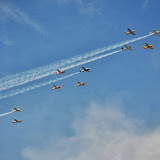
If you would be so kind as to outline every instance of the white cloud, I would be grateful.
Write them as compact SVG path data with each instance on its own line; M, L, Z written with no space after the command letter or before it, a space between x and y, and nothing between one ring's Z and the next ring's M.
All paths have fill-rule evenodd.
M75 119L75 120L72 126L74 131L75 131L75 135L71 137L67 137L61 140L56 144L52 141L46 146L41 147L41 149L37 147L37 148L28 147L23 150L22 153L23 158L30 160L43 160L45 159L50 160L54 159L63 160L107 160L160 160L160 150L159 152L160 145L160 129L158 128L149 132L149 131L144 133L144 131L136 125L135 121L129 119L123 114L119 111L115 110L113 106L104 105L100 105L92 104L87 111Z
M13 6L13 5L0 2L0 9L1 17L0 19L9 19L9 18L14 20L15 21L20 24L24 24L29 26L35 30L36 31L42 34L45 34L45 32L39 24L34 21L24 12L15 6Z

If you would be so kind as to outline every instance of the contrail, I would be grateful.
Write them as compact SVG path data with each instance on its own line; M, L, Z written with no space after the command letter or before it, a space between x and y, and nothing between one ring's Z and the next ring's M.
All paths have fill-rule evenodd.
M12 92L4 94L5 95L0 95L0 99L8 98L9 97L24 93L25 92L38 88L42 87L55 82L71 77L80 73L81 72L76 72L74 73L60 78L54 79L56 80L51 80L43 83L37 84L35 84L35 85L20 89L16 90L13 90ZM93 58L79 63L74 65L72 65L72 68L77 66L80 65L92 62L96 60L101 59L105 57L109 56L122 51L123 50L119 50L106 54L99 56Z
M151 35L148 35L144 36L130 40L107 47L105 47L101 49L95 50L89 53L71 58L58 62L36 68L31 70L13 75L7 76L3 78L0 79L0 91L6 90L10 88L22 85L32 81L40 79L51 75L54 74L55 70L60 67L66 70L70 69L73 67L68 67L68 65L73 66L69 64L71 64L76 63L80 65L82 63L79 61L83 61L83 60L94 56L119 47L125 45L123 44L128 44L150 36ZM76 66L78 66L77 64Z
M7 112L9 113L0 114L0 117L13 113L14 112Z

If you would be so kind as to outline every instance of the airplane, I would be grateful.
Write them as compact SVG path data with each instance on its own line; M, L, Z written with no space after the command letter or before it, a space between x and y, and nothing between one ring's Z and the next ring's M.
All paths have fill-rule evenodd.
M125 45L124 44L125 48L122 47L121 49L124 50L128 50L132 51L131 47L132 49L132 47Z
M80 69L80 72L86 72L84 71L89 72L90 72L90 69L88 68L82 67L82 69Z
M84 82L82 83L78 81L77 83L79 84L76 84L76 87L83 86L85 86L85 83Z
M60 91L61 87L59 86L57 86L53 84L54 87L50 87L51 90L59 89Z
M21 112L21 108L19 108L17 109L16 107L10 111L15 112Z
M55 75L61 74L65 74L65 71L63 71L57 70L55 73Z
M129 27L128 30L130 32L125 32L126 35L130 34L137 35L133 32L135 32L135 30L131 30Z
M13 125L15 123L22 123L22 120L19 120L16 119L12 120Z
M141 48L146 49L148 48L153 49L153 45L149 45L146 43L145 42L146 46L147 47L144 46Z
M148 34L152 35L156 34L156 35L160 36L160 31L155 31L157 30L153 29L153 33L151 32Z

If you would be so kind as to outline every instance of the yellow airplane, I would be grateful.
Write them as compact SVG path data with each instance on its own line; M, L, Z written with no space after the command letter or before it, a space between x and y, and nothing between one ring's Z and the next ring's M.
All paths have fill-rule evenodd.
M144 46L141 48L146 49L148 48L153 49L153 45L149 45L146 43L145 42L146 46L147 47Z

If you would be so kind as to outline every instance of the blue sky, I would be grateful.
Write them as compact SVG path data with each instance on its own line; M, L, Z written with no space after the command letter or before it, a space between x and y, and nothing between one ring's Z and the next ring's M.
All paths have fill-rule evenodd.
M132 159L150 160L151 159L158 160L160 156L159 148L160 144L160 130L159 126L160 122L159 114L160 110L160 99L159 101L160 87L159 83L160 57L159 53L160 45L160 37L154 35L130 44L133 48L132 52L126 51L83 65L90 68L91 73L82 73L54 83L61 86L63 90L49 91L51 84L28 92L0 100L0 114L10 112L13 107L22 108L22 113L15 113L0 117L0 160L8 160L12 159L21 160L38 160L45 159L49 160L54 158L60 160L109 159L121 159L126 160L132 157ZM60 62L67 59L92 52L95 50L149 34L153 29L160 30L159 26L160 4L159 0L136 0L132 2L128 0L61 0L32 0L32 2L12 0L2 1L0 3L0 78L32 70L42 66ZM19 89L48 81L56 78L54 74L50 76L1 92L0 95ZM130 35L126 36L124 33L128 27L136 30L136 36ZM146 43L153 44L154 50L143 50L142 46ZM79 70L81 66L66 71L66 75L72 74ZM78 80L86 83L86 87L74 87ZM15 118L24 120L22 124L13 124L10 122ZM120 47L113 50L104 53L109 53L120 49ZM57 77L64 77L60 75Z

